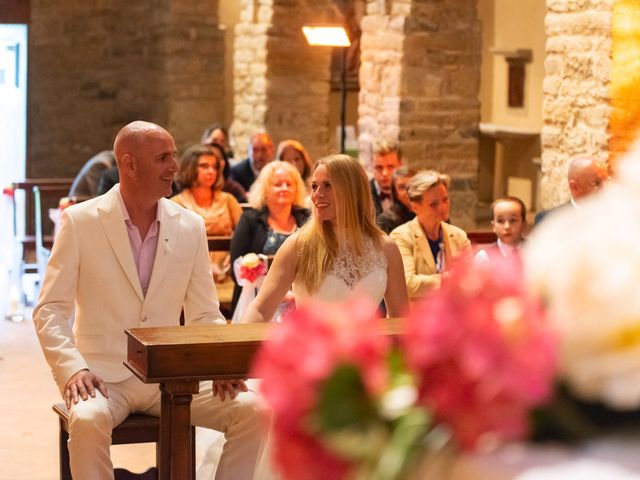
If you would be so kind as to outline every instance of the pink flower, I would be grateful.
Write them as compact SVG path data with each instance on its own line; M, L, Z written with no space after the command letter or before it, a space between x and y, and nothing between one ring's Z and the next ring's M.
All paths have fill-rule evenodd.
M333 373L337 366L347 363L359 368L366 390L376 396L386 387L388 380L386 359L390 346L390 341L382 332L380 321L375 315L376 306L359 299L340 305L314 304L291 312L282 323L273 326L271 339L263 345L257 356L254 366L254 375L262 379L261 392L272 410L275 459L284 478L300 480L343 479L351 467L349 463L328 451L310 426L309 421L317 406L318 397L324 381Z
M243 256L240 265L240 272L239 277L243 280L247 280L251 283L255 283L260 277L266 275L267 269L266 257L263 256L262 258L254 253L250 253Z
M555 337L547 326L538 302L526 294L523 284L521 270L512 263L498 260L479 265L468 259L463 259L454 266L449 278L443 284L441 289L432 292L413 311L408 319L404 342L408 364L418 375L421 402L433 410L436 420L448 424L462 447L472 448L483 435L491 433L505 439L517 438L527 433L527 416L530 408L546 399L549 394L556 365L556 346Z

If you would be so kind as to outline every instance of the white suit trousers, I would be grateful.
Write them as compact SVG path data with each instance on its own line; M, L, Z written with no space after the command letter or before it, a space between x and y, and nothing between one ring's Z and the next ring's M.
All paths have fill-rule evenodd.
M104 398L97 390L95 397L72 406L69 416L69 447L72 476L78 480L92 479L113 480L113 466L110 458L111 434L113 427L119 424L132 412L160 416L160 393L158 385L143 383L133 376L123 382L106 384L108 398ZM261 413L256 394L250 391L241 393L233 400L228 398L224 401L212 396L211 382L200 382L200 393L193 396L191 408L191 420L193 425L213 429L224 433L226 440L215 476L215 480L252 480L263 449L266 437L266 420Z

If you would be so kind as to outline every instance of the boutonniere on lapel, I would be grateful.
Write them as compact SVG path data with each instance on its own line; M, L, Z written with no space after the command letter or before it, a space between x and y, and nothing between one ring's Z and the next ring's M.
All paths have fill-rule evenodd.
M168 243L169 239L168 238L164 238L164 254L166 255L168 251Z

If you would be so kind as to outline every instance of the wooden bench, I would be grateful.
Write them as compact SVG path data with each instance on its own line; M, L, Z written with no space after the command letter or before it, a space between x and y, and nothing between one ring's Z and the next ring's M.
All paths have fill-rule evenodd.
M496 242L497 238L496 234L492 231L475 231L473 232L467 232L467 235L471 243L472 249L474 253L478 252L480 250L485 246Z
M112 445L118 445L144 443L156 443L156 466L152 467L139 475L122 468L114 468L114 475L116 480L158 480L157 462L159 457L159 437L160 419L156 417L140 414L131 414L119 425L112 430ZM60 480L72 480L69 461L68 438L68 412L65 405L61 403L53 405L53 409L59 418L59 452ZM192 448L192 477L195 478L195 448ZM195 427L191 426L191 444L195 447Z

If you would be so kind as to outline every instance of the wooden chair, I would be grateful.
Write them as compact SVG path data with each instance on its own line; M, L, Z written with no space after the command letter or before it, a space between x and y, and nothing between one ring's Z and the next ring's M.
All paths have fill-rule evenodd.
M56 179L46 178L38 178L36 179L29 179L19 182L13 182L11 186L13 193L12 197L13 233L21 252L20 261L18 270L20 279L27 273L39 273L38 266L38 261L31 263L27 262L30 253L35 251L37 256L38 243L41 247L50 248L53 242L53 235L41 235L39 241L36 235L18 235L18 203L16 200L17 191L34 192L34 201L36 194L40 202L42 195L46 193L49 196L57 199L66 194L73 180L72 178L60 178ZM27 195L24 199L24 203L21 208L26 212L30 211L27 204L31 204ZM19 284L21 300L26 301L25 293L22 289L22 280ZM41 205L37 207L32 205L36 215L41 215ZM29 230L30 222L26 221L25 230ZM38 188L37 194L33 189Z
M139 475L122 468L114 468L114 475L116 480L158 480L158 474L157 461L159 457L159 418L141 414L131 414L119 425L112 430L112 444L117 445L143 443L156 443L156 466L152 467ZM59 418L59 452L60 480L72 480L69 461L68 438L68 411L63 403L53 405L53 409ZM195 479L195 427L191 426L192 456L192 478Z
M32 190L34 198L35 224L35 245L36 267L38 278L37 290L35 293L35 298L37 299L39 295L39 290L43 283L46 267L51 254L51 250L45 246L42 224L42 215L41 194L40 187L34 186Z

